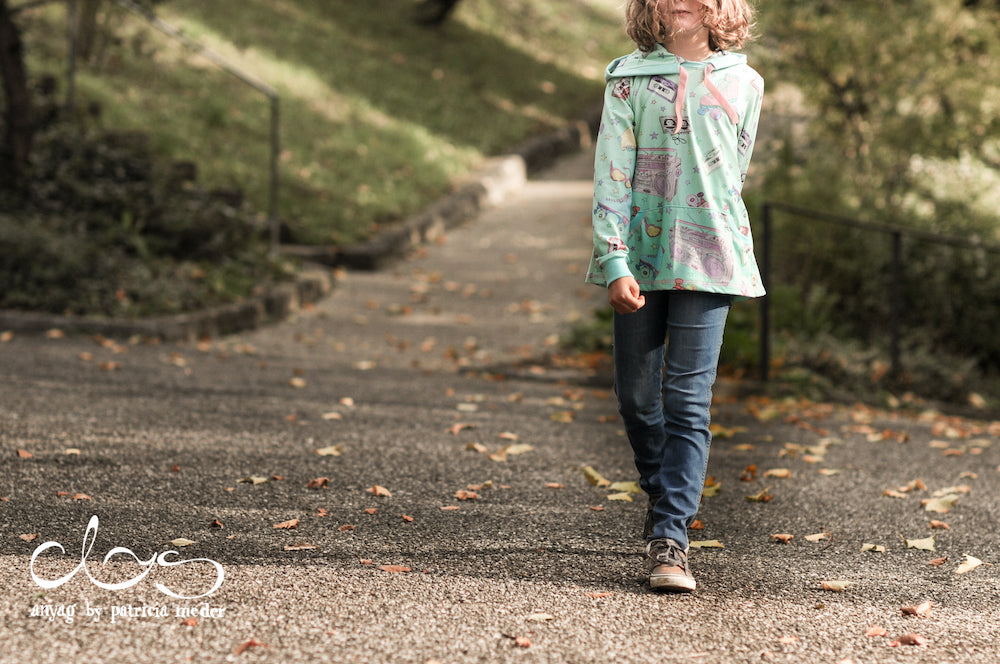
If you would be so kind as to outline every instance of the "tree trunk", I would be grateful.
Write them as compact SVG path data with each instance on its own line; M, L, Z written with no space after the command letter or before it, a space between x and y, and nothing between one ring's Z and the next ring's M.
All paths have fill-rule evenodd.
M97 15L102 0L82 0L80 11L78 11L76 27L77 31L76 42L76 54L82 61L89 61L93 55L97 38L98 26Z
M0 148L0 186L20 185L26 174L33 133L32 112L20 33L13 20L6 0L0 0L0 78L6 103L3 116L4 122L4 131Z

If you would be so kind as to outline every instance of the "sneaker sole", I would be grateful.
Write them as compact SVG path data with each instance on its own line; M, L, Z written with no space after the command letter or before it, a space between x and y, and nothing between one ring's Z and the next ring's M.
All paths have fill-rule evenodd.
M665 574L661 575L651 574L649 579L650 587L655 590L661 591L682 593L693 592L696 588L696 582L693 578L675 574Z

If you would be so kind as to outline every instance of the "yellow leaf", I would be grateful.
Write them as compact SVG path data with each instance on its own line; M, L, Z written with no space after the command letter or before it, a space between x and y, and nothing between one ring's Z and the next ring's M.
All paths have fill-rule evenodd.
M175 546L182 547L190 546L197 543L191 540L183 538L176 538L178 539L171 540L170 543Z
M693 541L689 542L689 547L694 548L725 548L723 544L718 540L708 540L704 541Z
M764 474L765 477L769 477L782 478L782 479L791 477L791 471L786 468L777 468L766 471Z
M935 551L936 536L932 536L924 539L904 539L907 548L930 551Z
M634 502L630 494L625 492L609 494L607 497L608 500Z
M940 513L947 513L957 502L960 496L952 494L946 496L923 501L922 502L925 510L929 512Z
M603 487L610 486L611 482L605 478L591 466L585 466L582 470L590 483L595 486L599 486Z
M982 564L982 561L965 553L965 561L953 572L958 575L964 574L974 569Z
M822 581L821 586L823 590L838 592L843 592L852 584L848 581L836 580L831 581Z
M713 438L721 440L730 439L740 433L744 433L749 430L745 427L740 427L740 426L728 428L718 424L710 424L710 431L713 437Z
M525 453L533 450L534 449L531 445L525 444L516 444L505 447L503 451L508 456L524 454Z
M393 497L390 491L384 487L378 485L374 485L374 486L366 490L374 496L381 497Z
M806 540L812 542L818 542L824 539L829 538L829 533L820 533L806 536L805 537Z
M611 491L630 493L642 493L642 490L639 486L638 482L632 481L622 481L613 483L608 487Z
M337 445L321 448L316 450L316 453L322 456L339 456L343 453L342 446Z
M886 547L868 543L864 543L861 549L862 552L868 552L870 551L880 553L886 553Z
M298 377L293 377L288 381L288 385L293 388L300 389L305 388L307 384L304 378Z

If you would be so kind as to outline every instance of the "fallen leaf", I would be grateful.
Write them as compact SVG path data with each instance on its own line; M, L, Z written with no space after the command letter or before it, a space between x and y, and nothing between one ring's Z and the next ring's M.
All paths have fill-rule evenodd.
M708 540L704 541L693 541L689 542L689 547L694 548L725 548L723 544L718 540Z
M171 540L169 544L180 547L185 547L190 546L195 544L197 542L184 538L176 538L178 539Z
M611 484L607 489L618 492L634 493L635 494L642 493L642 490L637 482L633 481L625 481L621 482L616 482Z
M692 530L700 530L704 529L704 521L697 519L690 524L689 529Z
M868 552L870 551L880 553L886 553L886 547L868 543L862 544L861 552Z
M316 453L322 456L341 456L343 451L341 446L337 445L321 448L316 450Z
M931 537L920 539L904 539L907 548L930 551L935 551L936 536L931 536Z
M904 499L908 496L904 493L896 490L889 489L883 491L882 496L900 499Z
M902 615L912 615L922 617L928 616L932 608L932 603L929 601L925 601L917 605L907 606L902 607L901 610Z
M475 451L484 454L488 452L488 448L480 443L471 442L466 445L465 449Z
M527 620L531 621L540 622L547 622L555 620L555 616L547 613L536 613L528 616Z
M757 476L758 467L754 464L753 464L746 467L741 473L739 479L741 481L749 482L755 480Z
M452 435L456 435L460 432L467 429L472 429L476 427L476 425L472 423L460 423L453 424L448 430Z
M865 636L870 637L880 637L885 636L889 633L885 629L880 626L872 626L866 631Z
M849 581L837 580L831 581L821 581L821 588L826 591L841 592L845 591L851 584Z
M198 623L197 619L193 618L189 618L181 622L182 625L190 627L195 627Z
M273 527L276 529L295 529L299 526L299 521L297 518L282 522L274 525Z
M317 549L321 548L317 545L305 543L300 544L292 545L287 545L283 547L283 550L288 551L293 551L310 550Z
M522 648L529 648L532 644L529 638L523 636L519 636L514 639L515 645Z
M620 492L618 493L609 494L607 497L608 500L617 501L621 501L634 502L630 494L626 492Z
M458 510L461 508L458 506L453 505L451 506L442 506L441 509L443 511L453 511Z
M328 477L323 477L310 480L307 485L308 489L314 489L328 488L328 486L330 481Z
M210 528L220 529L224 529L224 524L220 521L218 519L214 519L209 525Z
M817 542L821 541L830 537L830 533L819 533L811 535L805 536L805 540L812 542Z
M782 543L788 544L795 536L791 534L772 534L771 538Z
M317 516L322 517L324 517L328 515L328 511L326 509L322 508L317 508Z
M946 530L950 529L950 525L945 522L937 520L931 520L929 524L932 529L942 529Z
M773 495L769 492L770 491L766 488L757 494L749 495L745 497L746 501L750 502L765 503L770 501L773 499Z
M256 640L255 638L252 638L247 641L239 645L234 651L233 655L239 655L251 648L259 647L266 648L266 644Z
M965 553L965 561L953 572L958 575L964 574L976 568L982 564L982 561Z
M375 485L366 491L377 497L392 497L392 493L384 487L378 485Z
M778 642L787 645L789 645L797 643L797 637L791 636L786 637L782 637L778 639Z
M960 500L958 495L951 494L943 497L935 498L928 500L920 501L926 511L937 513L946 513Z
M0 343L7 343L11 341L14 337L14 333L8 330L0 333Z
M338 527L338 531L341 532L345 532L352 531L355 529L355 525L349 524L345 524Z
M77 493L72 496L72 500L78 500L76 501L85 500L92 500L91 496L88 495L83 493Z
M300 377L292 377L288 382L289 386L297 389L301 389L306 388L307 384L306 380Z
M937 558L929 561L925 564L936 566L940 566L947 562L948 558L946 557L940 557L942 558Z
M586 596L596 599L612 596L614 594L610 592L587 592Z
M520 438L516 433L511 432L503 432L498 435L498 439L499 438L503 440L516 441Z
M721 483L715 480L714 476L711 476L705 481L702 493L702 497L713 497L719 494L721 490Z
M364 510L367 514L372 515L376 514L378 512L378 508L367 508Z
M33 454L25 450L21 449L17 449L17 456L20 458L32 458Z
M595 486L605 487L610 486L611 482L605 478L591 466L585 466L582 470L590 483Z
M921 646L926 645L927 641L922 635L910 633L902 635L888 644L891 647L897 647L906 645L913 646Z
M412 522L414 521L414 517L407 515L403 514L405 515L401 515L401 517L404 521L408 522Z
M479 494L474 491L459 490L455 493L454 497L459 500L465 501L470 500L476 500L480 498Z
M330 421L338 421L343 420L343 415L340 413L335 411L331 411L325 413L321 416L323 420Z
M271 481L271 478L267 477L259 476L249 476L238 481L241 483L249 483L255 485L266 483Z
M791 477L791 471L786 468L777 468L766 471L764 474L764 477L771 477L785 479Z
M560 489L564 488L564 485L559 483L549 482L551 483L546 483L546 488L555 489Z
M825 476L832 476L837 475L842 473L842 470L838 469L819 469L818 473Z
M710 431L714 439L723 440L731 439L736 435L740 433L744 433L749 430L745 427L737 426L728 428L719 424L710 424Z
M33 541L38 538L38 534L21 534L23 535L19 535L19 538L27 542L29 542Z
M405 566L395 565L383 565L378 568L379 569L389 573L406 573L411 571L411 568Z
M517 444L513 445L507 446L501 451L507 456L511 456L523 454L533 450L534 449L531 445L525 444Z

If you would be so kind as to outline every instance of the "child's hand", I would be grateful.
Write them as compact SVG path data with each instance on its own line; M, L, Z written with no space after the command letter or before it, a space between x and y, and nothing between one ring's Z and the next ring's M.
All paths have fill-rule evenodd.
M609 303L615 311L621 314L628 314L633 313L644 306L645 302L645 298L640 292L640 288L636 280L632 276L617 279L609 285L608 289Z

